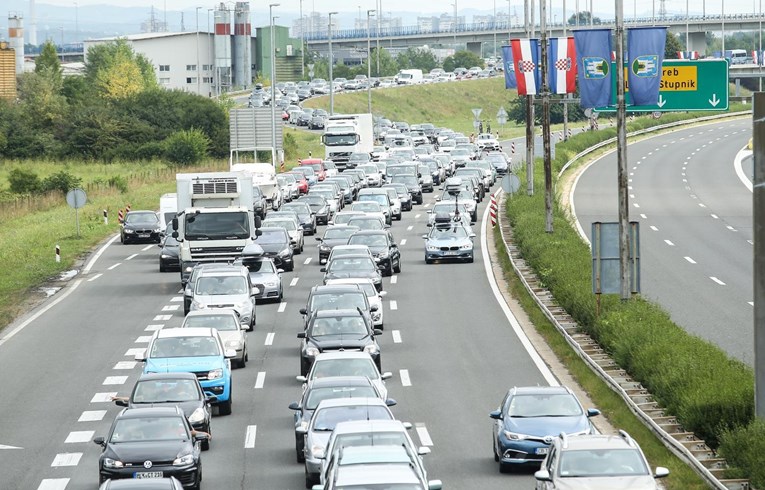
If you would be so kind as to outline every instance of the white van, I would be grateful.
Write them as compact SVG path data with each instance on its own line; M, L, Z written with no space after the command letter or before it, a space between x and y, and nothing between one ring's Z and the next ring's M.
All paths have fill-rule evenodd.
M177 193L167 193L160 196L159 217L162 231L166 230L167 226L178 213L177 202Z
M734 49L729 51L729 56L730 64L733 65L749 64L753 63L752 57L748 54L746 50L740 49Z
M422 70L418 69L402 69L396 76L396 83L399 85L408 85L419 84L423 82L423 74Z

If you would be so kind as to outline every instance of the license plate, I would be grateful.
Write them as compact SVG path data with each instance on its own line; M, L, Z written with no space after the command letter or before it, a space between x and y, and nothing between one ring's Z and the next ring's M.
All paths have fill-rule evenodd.
M548 452L548 448L544 447L545 448L536 448L535 453L535 454L540 455L546 455Z
M149 238L150 234L138 234L139 238Z
M134 478L138 479L159 478L163 478L163 472L161 471L156 471L154 472L138 472L134 473Z
M458 252L456 251L447 251L446 250L445 255L451 256L458 255Z

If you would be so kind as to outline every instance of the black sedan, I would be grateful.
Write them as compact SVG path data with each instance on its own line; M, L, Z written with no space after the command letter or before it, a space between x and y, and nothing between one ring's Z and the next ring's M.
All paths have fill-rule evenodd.
M180 271L179 250L180 243L169 234L165 234L162 238L159 244L160 249L159 260L159 272L176 271Z
M401 273L401 255L398 246L392 239L390 233L386 230L363 230L353 234L348 241L349 245L367 245L371 251L384 275L391 276L394 272Z
M283 205L279 210L286 211L292 211L296 213L300 224L303 229L305 235L314 235L316 232L316 228L317 224L316 219L308 203L302 202L291 202Z
M203 391L195 374L183 372L174 372L172 373L152 373L142 374L134 386L130 396L126 398L116 397L114 401L117 405L130 408L149 408L161 406L179 406L194 429L211 434L211 403L215 401L215 397L207 397ZM209 441L203 441L202 446L203 451L209 449Z
M324 129L326 120L325 116L317 115L313 115L311 119L308 124L308 129Z
M302 196L297 201L307 203L315 217L317 224L327 224L331 217L330 206L324 197L314 194Z
M374 284L377 291L383 291L382 276L378 267L373 258L368 255L345 255L340 257L330 260L326 266L320 269L324 274L324 285L329 279L350 278L362 278L371 279Z
M175 476L185 487L198 490L202 479L201 454L200 442L209 439L209 435L193 431L182 411L179 407L157 407L141 409L123 409L116 417L106 438L102 437L95 438L94 442L102 447L103 451L99 458L99 484L108 479L147 479Z
M127 244L133 242L151 242L160 243L161 237L161 224L157 212L145 210L138 211L131 211L127 213L121 226L120 235L120 240L122 244Z
M300 369L302 376L306 376L311 367L316 356L322 352L341 350L366 352L372 357L381 372L380 348L375 339L375 335L382 335L382 330L373 329L370 321L361 311L349 309L347 310L324 310L315 312L309 320L305 331L297 334L298 338L302 339L300 351L301 355Z
M278 227L261 227L259 230L262 234L256 238L256 243L262 247L265 256L273 259L274 263L276 267L287 271L294 271L294 265L293 250L288 232L284 228Z
M349 238L360 229L354 226L340 225L334 225L326 228L323 237L316 237L316 240L320 242L318 246L319 252L319 264L325 264L331 251L335 246L348 244Z

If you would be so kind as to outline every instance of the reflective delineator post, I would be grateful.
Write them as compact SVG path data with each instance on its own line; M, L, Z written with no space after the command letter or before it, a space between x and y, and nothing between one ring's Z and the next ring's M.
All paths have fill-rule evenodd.
M103 209L103 216L104 224L107 225L108 225L108 213L106 209Z
M55 261L58 263L62 262L61 261L61 252L60 247L61 246L57 245L55 247Z

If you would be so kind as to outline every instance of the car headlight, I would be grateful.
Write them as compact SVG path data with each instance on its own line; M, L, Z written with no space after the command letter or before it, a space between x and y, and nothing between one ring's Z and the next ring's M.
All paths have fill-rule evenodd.
M159 256L163 259L168 259L173 257L171 256L166 254L162 254Z
M317 444L311 447L311 453L313 458L318 458L324 454L324 452L325 448L322 446Z
M331 250L331 248L329 246L323 244L319 245L319 251L324 251L326 252Z
M155 233L160 233L161 229L159 228L157 228L152 231Z
M371 355L375 355L379 353L379 347L375 344L371 344L364 347L364 352L369 354Z
M176 466L184 466L193 464L194 460L194 458L192 454L188 454L178 458L173 461L173 465Z
M185 272L190 273L193 271L193 267L189 266L188 265L185 269Z
M314 347L308 347L305 349L305 353L307 357L316 357L320 352L318 348Z
M188 418L190 424L197 424L203 422L205 418L205 411L200 407L196 409L194 411Z
M218 368L220 369L215 369L208 372L208 379L211 380L219 379L223 377L223 369Z
M286 248L282 250L277 254L281 257L287 257L290 255L291 251L291 249L290 248Z
M460 250L468 250L473 248L473 245L471 244L460 245Z
M134 230L127 228L125 228L124 231L126 234L133 234L134 232Z
M302 429L303 431L307 431L309 424L307 421L303 420L302 419L298 427Z
M191 309L193 310L206 309L207 307L207 305L198 301L194 300L193 300L191 304Z
M118 460L116 460L109 458L104 458L104 467L107 468L122 468L124 467L124 463Z
M384 259L388 257L389 253L389 251L387 250L382 250L378 255L379 258Z
M510 440L524 440L528 438L529 436L524 434L516 433L514 433L510 431L504 430L503 432L506 438Z
M231 348L235 350L241 349L242 347L242 341L240 340L230 340L226 342L226 347Z
M426 248L429 251L438 251L439 249L439 247L431 245L427 245Z

